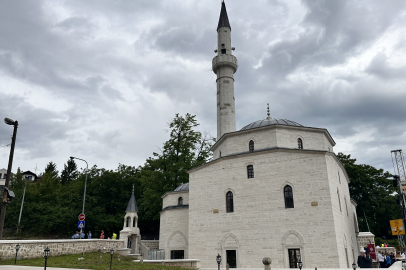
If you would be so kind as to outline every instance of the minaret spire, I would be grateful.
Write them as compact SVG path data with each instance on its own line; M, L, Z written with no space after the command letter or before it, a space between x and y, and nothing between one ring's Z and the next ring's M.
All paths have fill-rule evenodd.
M221 10L217 29L218 37L218 44L216 52L217 53L212 62L213 66L212 67L213 71L217 76L217 139L219 139L226 133L232 132L236 131L235 108L234 85L234 79L233 74L237 71L238 65L236 57L232 55L232 52L235 48L231 46L231 29L224 1L221 2Z
M228 17L224 0L223 0L220 14L219 21L218 25L217 30L221 27L227 27L231 29L231 28Z

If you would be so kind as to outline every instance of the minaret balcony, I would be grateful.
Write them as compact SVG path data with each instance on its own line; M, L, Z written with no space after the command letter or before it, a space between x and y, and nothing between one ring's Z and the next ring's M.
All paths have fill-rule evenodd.
M227 66L233 68L235 73L238 67L238 64L237 59L234 55L230 55L224 54L222 55L218 55L213 58L212 63L212 68L213 72L217 74L218 67L219 68L223 66Z

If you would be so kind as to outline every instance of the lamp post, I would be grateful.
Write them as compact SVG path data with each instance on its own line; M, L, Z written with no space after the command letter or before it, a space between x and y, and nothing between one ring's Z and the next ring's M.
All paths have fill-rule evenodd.
M111 258L110 265L110 270L111 270L112 264L112 260L114 252L114 251L113 247L110 251Z
M6 180L3 192L3 200L1 209L0 224L0 240L2 239L3 229L5 217L6 209L8 202L8 197L7 199L9 183L11 174L13 158L14 150L16 139L17 129L18 125L18 121L14 121L9 118L5 118L4 121L6 124L15 126L14 127L12 141L11 146L8 166Z
M298 264L299 269L301 270L303 266L303 264L301 260L301 259L300 257Z
M355 262L353 262L352 267L354 270L358 267L357 266Z
M81 160L85 162L86 162L87 168L86 167L85 183L84 190L83 201L82 212L84 215L85 211L84 213L85 202L86 190L87 180L88 168L88 164L86 160L75 157L70 156L71 160L76 159ZM82 237L82 227L80 230L80 240Z
M45 263L44 270L46 270L47 262L48 256L49 258L50 250L48 246L44 251L44 252Z
M16 264L17 257L19 249L20 249L20 245L18 243L15 248L16 250L15 263Z
M219 254L216 256L216 260L218 264L218 270L220 270L221 257Z

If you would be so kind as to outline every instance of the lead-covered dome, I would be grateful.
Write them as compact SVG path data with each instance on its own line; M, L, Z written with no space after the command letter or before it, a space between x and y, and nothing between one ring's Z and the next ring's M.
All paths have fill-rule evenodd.
M184 183L186 184L182 184L173 191L189 191L189 183Z
M303 127L302 125L296 122L290 120L284 119L279 119L267 118L265 119L256 121L249 124L243 127L241 130L247 130L251 129L256 128L267 126L275 125L279 125L296 126Z

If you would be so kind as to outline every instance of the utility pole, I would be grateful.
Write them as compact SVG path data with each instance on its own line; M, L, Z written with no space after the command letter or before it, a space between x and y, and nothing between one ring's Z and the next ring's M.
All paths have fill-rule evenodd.
M4 223L5 219L6 209L8 202L8 191L11 174L12 168L13 157L16 139L17 129L18 125L18 121L14 121L8 118L4 118L4 122L9 125L13 125L14 127L12 140L10 152L6 179L5 186L3 192L3 197L1 209L0 222L0 240L2 239Z

